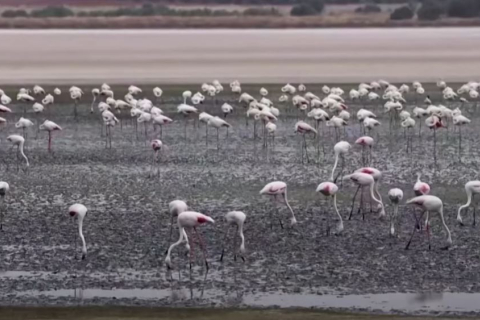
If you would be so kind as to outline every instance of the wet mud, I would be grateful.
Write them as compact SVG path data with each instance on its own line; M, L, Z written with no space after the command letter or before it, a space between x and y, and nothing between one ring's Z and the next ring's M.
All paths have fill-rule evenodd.
M345 228L341 235L327 234L327 225L335 227L336 217L329 201L315 191L317 184L328 180L334 161L335 132L321 128L319 138L307 137L310 164L301 157L302 137L294 134L294 124L301 115L289 105L279 105L281 113L274 144L270 140L267 149L262 147L261 126L257 123L258 137L253 137L253 119L245 125L244 109L232 94L224 92L199 108L219 116L222 101L229 101L236 111L227 117L232 126L228 134L210 129L206 141L204 125L188 119L185 139L185 119L174 112L183 88L165 87L160 107L176 121L163 128L161 138L166 147L161 153L158 163L154 163L149 141L161 133L139 124L137 133L128 113L119 114L122 124L112 129L112 148L107 150L99 112L89 114L91 99L88 86L79 108L79 119L73 120L73 103L66 98L59 98L56 104L37 117L29 110L25 116L36 122L48 117L65 129L53 134L53 153L47 153L47 134L29 128L26 153L32 165L27 169L4 139L10 133L22 133L13 124L22 114L23 104L12 105L14 113L7 116L9 123L1 129L1 178L12 186L0 207L4 214L3 229L0 233L0 306L78 306L93 305L179 307L294 307L410 314L477 314L479 310L476 303L480 289L478 268L480 255L478 226L472 226L472 209L463 213L465 226L456 223L457 206L466 202L464 183L477 178L478 168L479 111L475 103L462 105L463 113L473 121L462 129L462 154L458 155L458 131L452 126L437 132L437 165L433 161L433 135L423 124L421 137L413 131L413 151L407 154L404 133L396 124L390 129L388 116L379 105L367 103L365 107L377 113L381 126L371 134L377 142L373 150L373 166L384 172L380 190L388 216L381 220L368 202L364 221L356 209L351 220L347 220L356 187L348 182L339 183L338 204ZM387 199L388 189L395 187L403 188L405 199L412 197L417 173L422 173L422 180L430 184L432 192L444 201L446 222L452 232L453 244L448 250L441 250L447 238L437 215L431 218L431 251L425 230L416 232L410 250L404 249L414 226L413 209L401 203L397 237L390 237L389 217L392 208ZM164 263L165 251L178 236L176 227L170 240L168 202L183 198L193 210L212 216L216 223L198 228L207 245L208 273L195 243L192 269L184 246L177 247L172 254L173 268L168 271ZM227 228L224 215L233 209L245 212L246 261L234 260L232 237L225 242L226 253L223 262L219 261ZM293 227L288 226L288 209L280 205L276 208L268 198L258 195L265 183L276 180L287 182L289 200L299 223ZM83 203L89 210L83 226L88 249L87 258L82 261L76 223L69 216L67 209L72 203ZM340 137L352 143L363 133L355 113L364 103L347 101L352 118ZM362 166L361 147L354 146L346 157L345 173ZM308 90L321 95L321 85L309 85ZM272 101L278 100L278 86L270 89ZM411 93L407 110L411 112L416 97ZM245 86L244 91L258 93L258 86ZM440 97L431 85L428 90L434 100ZM113 89L123 96L127 86L118 86ZM146 96L151 99L151 87L145 87ZM277 216L283 220L285 227L281 228ZM352 87L344 85L346 93Z

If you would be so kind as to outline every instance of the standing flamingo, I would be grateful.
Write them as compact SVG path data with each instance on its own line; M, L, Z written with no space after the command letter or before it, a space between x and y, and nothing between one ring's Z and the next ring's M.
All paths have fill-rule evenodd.
M480 194L480 181L470 181L465 184L465 189L467 196L467 202L466 204L459 207L457 215L457 221L461 224L459 225L463 225L463 223L461 215L461 211L464 209L468 208L471 204L475 195ZM472 225L476 225L475 205L474 203L473 208L473 221Z
M154 152L154 155L152 163L152 170L150 171L154 171L155 165L158 161L158 155L162 148L163 144L161 140L157 139L151 141L151 146ZM157 175L159 175L159 167L157 170Z
M374 182L375 186L374 191L381 203L381 205L378 205L378 210L380 210L380 217L385 216L386 214L384 208L382 197L380 193L378 188L379 188L380 181L382 177L382 174L380 170L370 167L366 167L358 169L354 171L357 172L365 173L370 175L374 178ZM370 208L372 209L371 205Z
M430 238L429 226L428 221L429 217L429 213L435 213L435 212L439 214L444 228L447 234L447 246L442 249L446 249L452 244L452 240L450 231L444 220L443 205L442 201L438 197L430 195L421 195L423 196L418 196L411 199L407 201L407 204L413 204L422 208L424 213L427 212L427 220L426 224L427 228L426 229L428 237L429 246L429 250L431 249ZM413 230L412 234L405 248L407 250L409 247L416 230L416 225Z
M169 124L173 122L173 120L161 114L152 117L152 121L154 126L154 130L155 132L155 127L158 126L160 127L160 138L162 138L163 134L163 126L167 124Z
M83 221L87 213L87 209L84 205L80 204L73 204L68 208L69 213L72 218L76 218L78 223L78 233L80 238L82 242L82 260L86 259L87 249L85 239L83 233ZM75 239L75 253L76 251L76 246L77 242ZM75 259L76 257L76 252L75 254Z
M445 127L442 120L437 116L436 115L432 115L425 120L426 125L432 130L433 130L434 143L433 150L434 161L435 167L437 166L436 147L436 133L437 129L444 127Z
M453 117L453 124L457 126L458 126L459 132L459 158L461 162L461 160L462 135L461 130L462 126L469 124L471 121L471 120L464 116L460 114Z
M31 120L21 117L15 125L16 128L22 128L23 132L23 136L26 140L27 136L27 132L26 130L30 127L34 125L34 124Z
M12 142L12 147L15 146L17 146L17 157L19 151L20 153L25 160L26 161L26 165L28 168L29 164L29 161L27 157L24 152L24 148L25 140L22 136L15 134L7 137L7 142L8 140L11 144Z
M283 203L287 206L291 213L290 223L293 227L297 222L293 211L287 200L287 186L285 182L278 181L268 183L260 192L260 195L268 195L273 196L273 202L276 204L277 200L277 196L283 199ZM279 216L278 218L280 223L281 228L283 229L283 224ZM278 212L278 207L276 206L277 210ZM281 201L278 202L282 203Z
M217 131L217 150L219 147L219 129L223 127L227 128L226 129L226 136L228 139L228 129L232 126L224 120L220 118L217 116L210 118L209 119L207 123L207 126L210 126L216 129Z
M345 154L349 152L351 146L348 142L344 141L339 141L341 142L336 143L334 147L335 159L334 167L333 167L330 178L329 180L335 182L338 178L343 172L345 165ZM342 166L341 170L337 176L338 177L334 179L334 173L338 164L338 161L341 156L342 160Z
M48 142L48 152L52 152L51 151L52 131L61 131L62 129L61 127L52 121L48 120L45 120L43 124L40 125L39 129L41 130L48 131L48 137L49 135Z
M0 181L0 194L2 201L2 208L4 205L4 200L7 193L9 192L10 188L8 183L3 181ZM3 230L3 222L4 212L3 207L0 214L0 230Z
M182 104L177 107L177 112L183 115L185 119L185 125L184 129L185 141L187 141L187 123L188 117L198 112L197 108L190 106L186 104Z
M329 197L332 199L334 208L339 219L339 223L337 229L336 234L338 234L342 232L344 228L342 218L338 210L336 200L336 192L337 194L339 188L338 187L335 183L331 182L324 182L320 184L319 184L315 192L319 192L323 194L324 196ZM330 224L327 222L327 234L328 236L330 232ZM330 220L327 216L327 221L328 221Z
M374 139L368 136L364 136L359 138L355 141L355 144L360 145L362 148L362 163L364 166L369 165L371 165L372 159L372 150L374 143ZM369 149L369 157L366 153L366 150L364 150L368 147Z
M186 243L186 247L190 254L190 270L192 266L192 253L190 250L191 246L190 246L187 234L185 228L192 228L196 235L199 241L199 244L202 250L204 259L205 265L208 271L209 265L206 256L206 249L203 241L201 237L197 232L196 227L206 223L214 223L214 220L210 217L200 213L192 211L186 211L179 214L177 220L179 228L179 240L171 245L168 250L165 260L168 269L172 268L171 267L171 252L174 248L182 243L185 239ZM192 246L193 246L193 241L191 242Z
M238 234L241 240L240 248L239 249L241 258L245 263L245 259L243 255L245 251L245 238L243 232L243 228L246 218L245 212L237 211L230 211L225 216L228 226L222 246L222 253L220 259L221 262L223 260L226 242L228 238L228 234L231 226L236 226ZM233 239L234 261L236 261L237 257L236 240L236 236L234 235Z
M389 190L388 195L389 199L393 206L393 212L391 216L391 220L390 235L393 236L395 235L395 224L397 220L399 203L402 201L403 197L403 191L398 188L394 188Z
M307 159L307 163L309 163L308 151L307 146L306 137L306 134L312 133L316 138L316 136L318 132L311 126L305 122L303 121L298 121L295 126L295 133L299 133L303 136L302 157L302 164L303 162L303 151L305 151L306 159Z
M374 192L374 186L375 182L373 176L369 174L361 172L354 172L353 174L347 175L342 179L349 180L353 182L358 185L358 187L353 198L352 204L352 208L348 219L350 220L352 216L354 207L355 199L357 194L360 189L366 186L370 186L370 195L373 200L379 204L383 209L383 204L380 200L375 197ZM363 203L363 191L362 189L358 213L362 212L362 219L365 220L365 211L366 210L362 209Z
M93 100L91 104L90 113L93 113L94 111L94 105L98 96L100 95L100 90L98 88L94 88L93 90L92 88L92 92Z

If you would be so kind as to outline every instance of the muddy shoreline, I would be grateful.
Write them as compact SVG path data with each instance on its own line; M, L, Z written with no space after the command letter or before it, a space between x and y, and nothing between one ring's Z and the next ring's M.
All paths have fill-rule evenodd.
M462 128L463 152L460 164L457 152L458 132L451 128L438 134L438 169L432 165L433 135L424 129L421 139L414 133L414 152L406 154L403 130L389 128L389 119L376 104L367 107L377 113L382 124L377 132L372 134L379 143L374 149L374 166L384 173L381 190L384 200L390 187L402 187L408 200L412 196L416 173L420 171L432 187L432 193L444 200L446 221L452 232L453 246L447 251L441 250L446 239L437 216L432 218L432 250L428 250L427 236L422 232L417 233L409 251L403 250L412 230L412 208L401 205L398 238L389 237L389 219L380 220L368 207L365 222L356 211L351 221L346 220L344 234L326 236L327 223L336 223L329 203L315 192L316 185L327 180L333 164L334 133L325 130L320 141L307 139L312 163L300 163L300 137L292 133L298 114L288 106L280 105L281 114L274 148L263 150L261 139L253 139L253 122L246 128L243 108L234 102L235 97L226 91L200 108L220 116L220 102L229 100L237 111L226 119L232 124L228 139L222 130L218 146L215 132L210 131L207 146L204 126L196 128L193 120L188 122L186 142L184 135L184 119L174 112L180 96L178 87L166 87L160 107L176 121L164 129L162 139L167 147L158 165L159 175L152 177L152 152L146 142L159 135L149 126L146 138L142 126L136 134L129 115L120 115L123 124L113 129L113 149L106 149L98 112L89 115L90 94L81 101L79 121L72 120L72 104L64 96L42 116L57 122L64 130L53 135L53 154L46 153L47 135L30 130L27 151L32 166L26 170L4 143L5 136L17 131L13 123L22 113L23 105L13 105L8 126L1 131L3 160L1 164L2 180L10 182L11 192L0 209L5 211L4 229L0 234L0 248L3 258L0 262L0 306L75 306L82 305L200 307L316 308L328 310L349 310L400 314L467 315L480 313L475 304L454 305L455 297L462 301L470 301L461 295L480 292L478 269L480 253L478 227L471 227L472 211L464 214L465 227L458 226L455 219L458 205L465 202L463 184L477 175L479 151L475 146L480 134L475 128L480 119L474 103L462 106L465 115L473 120L469 127ZM210 269L207 275L198 251L191 274L183 246L173 252L173 271L166 270L163 260L168 244L169 219L167 212L168 202L182 198L194 209L214 217L217 224L202 227L201 232L206 240ZM223 215L230 210L242 210L247 214L246 235L246 263L233 260L231 238L227 243L227 252L223 262L219 262L226 226ZM281 229L277 222L271 223L272 214L287 220L287 210L280 206L278 214L268 200L257 194L268 181L281 180L288 184L288 197L299 222L296 227ZM89 252L86 261L80 261L79 243L75 252L76 226L68 216L67 207L77 201L89 207L84 230ZM348 101L352 118L342 138L352 142L361 134L361 128L354 117L362 103ZM354 186L344 182L339 193L339 209L344 218L349 212ZM360 149L354 147L347 158L346 168L348 172L361 166ZM433 100L440 99L434 87L429 85L428 90ZM278 99L278 86L269 88L272 99ZM258 92L258 86L245 86L244 90L253 93ZM319 94L321 85L310 85L309 90ZM114 87L120 98L127 86ZM145 94L151 98L151 87L145 86ZM411 93L407 98L412 102L416 99ZM37 121L29 111L27 117ZM387 215L392 207L386 203Z

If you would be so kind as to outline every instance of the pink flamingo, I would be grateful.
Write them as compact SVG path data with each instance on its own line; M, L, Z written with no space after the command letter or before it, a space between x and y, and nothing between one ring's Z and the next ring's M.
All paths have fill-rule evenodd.
M83 221L85 217L87 212L87 208L84 205L80 204L75 204L71 206L70 206L68 210L70 215L72 218L76 218L78 222L78 232L82 242L82 259L83 261L86 257L87 251L85 239L83 233ZM75 241L75 245L76 243L78 241ZM76 258L76 253L75 256Z
M340 234L343 230L344 229L343 222L342 218L338 210L336 200L336 192L337 194L339 188L338 187L335 183L331 182L323 182L317 187L316 192L321 192L324 196L329 197L332 199L333 205L340 222L339 223L336 234ZM328 222L327 223L327 235L329 235L330 231L330 226ZM327 221L329 221L329 218L327 218Z
M371 174L360 172L355 172L352 174L344 176L344 180L350 180L359 186L358 187L353 198L352 204L352 208L348 219L350 220L353 212L356 195L360 189L366 186L370 186L370 195L373 200L379 204L383 209L383 204L380 200L375 197L374 192L374 185L375 183L374 178ZM362 212L362 219L365 220L365 213L362 209L363 203L363 191L362 189L360 201L360 205L358 209L358 213Z
M245 259L243 255L245 251L245 238L243 232L243 226L245 222L246 218L245 212L237 211L230 211L225 216L228 226L223 243L222 252L220 259L221 262L224 256L225 246L228 236L229 231L231 226L236 226L238 234L241 240L240 248L239 249L241 258L245 263ZM234 234L233 240L234 260L235 262L237 257L236 244L236 236Z
M158 162L158 156L163 146L163 144L161 140L157 139L151 141L151 146L154 152L154 156L152 164L152 171L154 170L155 164L156 163ZM157 175L159 174L159 170L157 170Z
M165 261L167 268L171 269L171 252L175 247L179 245L185 240L186 242L186 247L190 254L190 270L192 266L192 253L190 250L191 246L190 246L187 234L185 230L187 228L192 228L196 235L199 241L203 254L205 265L208 271L209 265L206 256L206 249L203 241L201 237L197 232L196 227L206 223L214 223L214 220L210 217L200 213L192 211L186 211L179 214L177 220L179 228L179 232L180 236L178 241L174 243L169 247ZM193 248L193 240L191 243Z
M48 131L49 138L48 139L48 152L52 152L51 151L52 131L61 131L62 129L60 126L53 122L48 120L45 120L43 124L38 128L41 130Z
M421 176L420 172L418 175L417 173L417 180L414 186L414 193L416 196L427 195L430 193L430 187L427 183L423 182L420 180ZM417 224L417 228L420 229L421 227L419 223L415 212L413 213ZM426 221L428 221L428 213L427 211L427 216ZM425 225L426 229L429 226Z
M273 201L276 205L277 200L277 196L283 199L283 203L287 206L291 213L291 217L290 221L292 226L296 224L297 222L293 211L287 200L287 186L285 182L278 181L268 183L260 192L260 195L268 195L273 196ZM283 229L283 224L279 216L280 227ZM279 200L280 204L282 202ZM278 212L278 208L276 206L277 210Z
M432 212L433 213L435 212L439 214L444 228L447 234L447 246L441 249L447 249L452 244L452 240L450 231L448 227L445 222L443 212L443 205L442 201L438 197L430 195L421 195L411 199L406 202L408 204L413 204L422 208L423 212L421 218L423 217L423 213L427 212L427 223L426 221L427 229L427 233L429 245L429 250L431 249L430 238L430 233L428 229L428 221L429 217L428 213ZM412 234L405 248L407 250L412 240L414 233L415 235L416 225L413 230Z
M372 148L374 144L374 139L368 136L364 136L359 138L355 141L355 144L360 145L362 148L362 164L365 166L371 164L372 160ZM367 156L365 151L366 151L367 146L369 149L369 156Z
M474 197L476 195L480 194L480 181L470 181L465 184L465 189L467 196L467 202L466 204L459 207L457 215L457 221L461 224L459 225L463 225L463 222L461 216L461 211L466 208L468 208L471 204ZM473 205L473 222L472 226L476 224L475 211L475 205Z

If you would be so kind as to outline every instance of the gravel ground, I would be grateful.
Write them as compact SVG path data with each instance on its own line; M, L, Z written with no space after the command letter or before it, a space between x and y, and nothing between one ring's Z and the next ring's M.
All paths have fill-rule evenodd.
M226 119L233 125L227 139L225 130L221 132L218 147L215 132L210 131L207 147L203 123L197 130L193 120L188 121L187 142L184 136L184 119L174 114L181 88L166 86L161 108L176 121L164 129L162 139L166 146L157 165L158 175L152 174L152 152L147 142L156 135L149 126L146 140L141 125L137 137L129 115L122 115L123 128L113 128L113 149L105 149L105 138L100 135L100 119L97 109L92 116L88 112L91 100L89 92L83 99L78 120L73 119L71 102L62 98L42 116L58 123L65 130L53 133L53 154L47 153L47 135L32 128L29 133L27 151L31 164L28 171L8 148L3 139L15 130L14 123L22 114L22 105L13 105L14 114L8 116L9 124L2 130L2 179L12 186L0 209L5 213L3 230L0 234L2 255L0 262L0 305L85 305L214 306L255 306L253 298L264 294L294 297L330 295L441 292L475 293L480 291L478 267L480 253L478 228L471 226L471 211L465 216L466 226L460 227L455 221L458 204L465 202L464 183L477 178L479 153L476 144L480 136L475 128L480 119L473 103L461 107L473 123L462 129L462 160L458 155L458 132L451 128L438 132L438 165L433 164L433 134L423 127L421 140L415 131L413 153L406 153L405 138L401 129L389 130L388 119L378 105L366 106L378 114L382 124L373 137L380 140L374 149L374 166L383 172L381 191L384 200L391 187L403 188L406 200L412 196L417 171L444 202L446 221L452 232L453 245L448 251L440 250L446 240L438 217L432 217L432 250L428 250L427 238L423 232L416 235L410 250L403 250L412 229L412 208L401 206L397 238L389 237L389 219L378 220L377 214L368 212L364 222L359 214L346 224L342 235L326 235L327 216L334 220L333 211L326 199L315 193L316 185L327 180L334 161L333 149L334 135L326 130L320 139L326 149L307 138L311 163L301 163L300 153L301 137L294 134L296 111L282 107L274 147L264 150L260 138L254 140L252 120L246 128L243 108L232 102L237 111ZM167 271L163 261L169 242L168 202L183 198L192 209L212 216L217 223L199 228L206 241L210 271L206 274L199 251L191 272L183 245L173 251L173 271ZM269 200L257 194L265 184L276 179L288 183L288 198L297 216L298 226L281 229L276 219L271 222L275 209ZM227 243L227 252L223 262L219 262L226 226L223 215L233 209L247 213L245 262L233 260L231 238ZM68 216L67 207L76 202L85 204L89 210L84 228L88 249L87 260L80 260L80 241L75 252L76 225ZM362 105L349 102L352 119L342 138L353 143L362 132L356 119L356 112ZM355 186L344 182L339 192L339 209L343 217L348 215ZM361 167L361 150L355 146L346 157L346 172ZM219 95L216 108L210 100L202 107L213 114L219 114L221 101L236 99L228 93ZM266 306L296 306L271 298ZM288 215L286 208L280 206L279 215L286 223ZM279 88L269 87L273 99L277 100ZM320 85L310 85L309 90L320 94ZM259 92L257 87L244 86L244 91ZM428 85L433 99L437 99L436 89ZM387 312L414 313L407 310L382 310ZM117 92L126 92L126 86L113 88ZM19 88L6 88L10 95ZM386 203L387 215L393 210ZM347 94L351 85L344 85ZM26 117L37 119L29 112ZM178 236L175 230L172 241Z

